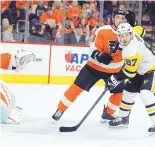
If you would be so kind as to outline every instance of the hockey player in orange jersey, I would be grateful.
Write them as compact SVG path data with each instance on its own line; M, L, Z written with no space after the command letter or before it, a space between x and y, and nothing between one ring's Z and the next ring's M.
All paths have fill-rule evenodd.
M22 110L20 107L16 106L15 97L14 93L10 90L6 84L1 80L0 81L0 114L0 123L12 124L16 124L20 123L22 115ZM0 69L7 70L13 70L18 71L24 68L28 63L34 56L31 52L22 50L19 51L18 50L16 54L5 53L1 53L0 56Z
M119 8L114 10L113 15L113 25L106 25L96 30L94 40L90 48L90 53L89 58L86 64L81 70L76 78L74 82L66 91L62 97L58 105L57 111L53 114L52 118L57 121L61 118L62 115L66 110L75 100L82 92L84 90L89 91L94 84L101 79L103 79L106 83L108 79L113 73L115 73L119 72L123 65L124 64L121 55L122 51L118 49L116 51L115 48L115 43L117 40L117 35L115 30L116 30L119 24L125 22L126 20L125 15L126 17L126 11L123 10ZM113 115L120 103L122 98L122 92L124 88L124 83L122 82L115 90L110 91L112 94L109 100L108 105L104 110L102 116L102 121L107 121L114 119Z

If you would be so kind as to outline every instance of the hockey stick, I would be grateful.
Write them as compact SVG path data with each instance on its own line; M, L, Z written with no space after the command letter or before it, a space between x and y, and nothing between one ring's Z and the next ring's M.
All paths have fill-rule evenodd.
M82 119L77 125L71 127L67 127L63 126L59 128L59 131L62 132L72 132L77 130L88 116L90 113L95 107L104 95L107 91L108 90L107 86L95 102L89 110Z
M59 131L62 132L72 132L77 130L88 116L90 113L95 107L104 95L107 91L108 90L107 86L95 102L85 115L80 122L76 125L71 127L67 127L63 126L59 128ZM110 56L111 54L116 52L119 46L119 42L117 41L114 46L116 47L112 48L114 49L110 51Z

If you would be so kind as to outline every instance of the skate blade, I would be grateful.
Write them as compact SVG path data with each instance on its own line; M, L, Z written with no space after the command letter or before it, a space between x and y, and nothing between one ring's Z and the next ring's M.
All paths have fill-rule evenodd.
M121 129L119 128L123 129L128 128L128 125L124 125L112 126L109 125L109 128L116 129Z
M52 124L54 125L58 125L58 121L57 121L52 118Z
M155 132L149 132L149 136L154 137L155 136Z
M100 122L103 123L109 123L110 120L104 119L101 118Z

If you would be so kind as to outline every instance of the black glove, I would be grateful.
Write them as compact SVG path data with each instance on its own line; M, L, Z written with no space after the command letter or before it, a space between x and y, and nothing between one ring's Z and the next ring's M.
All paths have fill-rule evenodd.
M99 50L95 50L95 52L94 50L91 57L94 59L95 59L100 63L106 64L106 65L110 64L112 60L113 60L111 55L107 53L98 51Z
M108 89L110 91L116 88L122 81L121 80L117 80L117 77L114 75L112 75L108 80L106 84L106 86Z

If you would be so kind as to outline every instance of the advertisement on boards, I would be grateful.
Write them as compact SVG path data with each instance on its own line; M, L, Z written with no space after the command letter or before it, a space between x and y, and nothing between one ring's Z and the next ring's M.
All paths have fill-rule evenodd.
M67 46L56 46L52 45L51 63L51 75L64 76L76 76L84 65L85 65L89 57L89 47L85 47Z
M23 69L18 71L19 72L12 70L2 70L1 68L1 74L10 74L23 75L21 74L28 75L48 75L49 69L49 62L50 50L50 46L48 45L29 44L7 43L1 43L1 49L0 53L8 53L16 55L18 53L16 52L26 51L30 52L33 56L33 59L29 60L29 62Z

